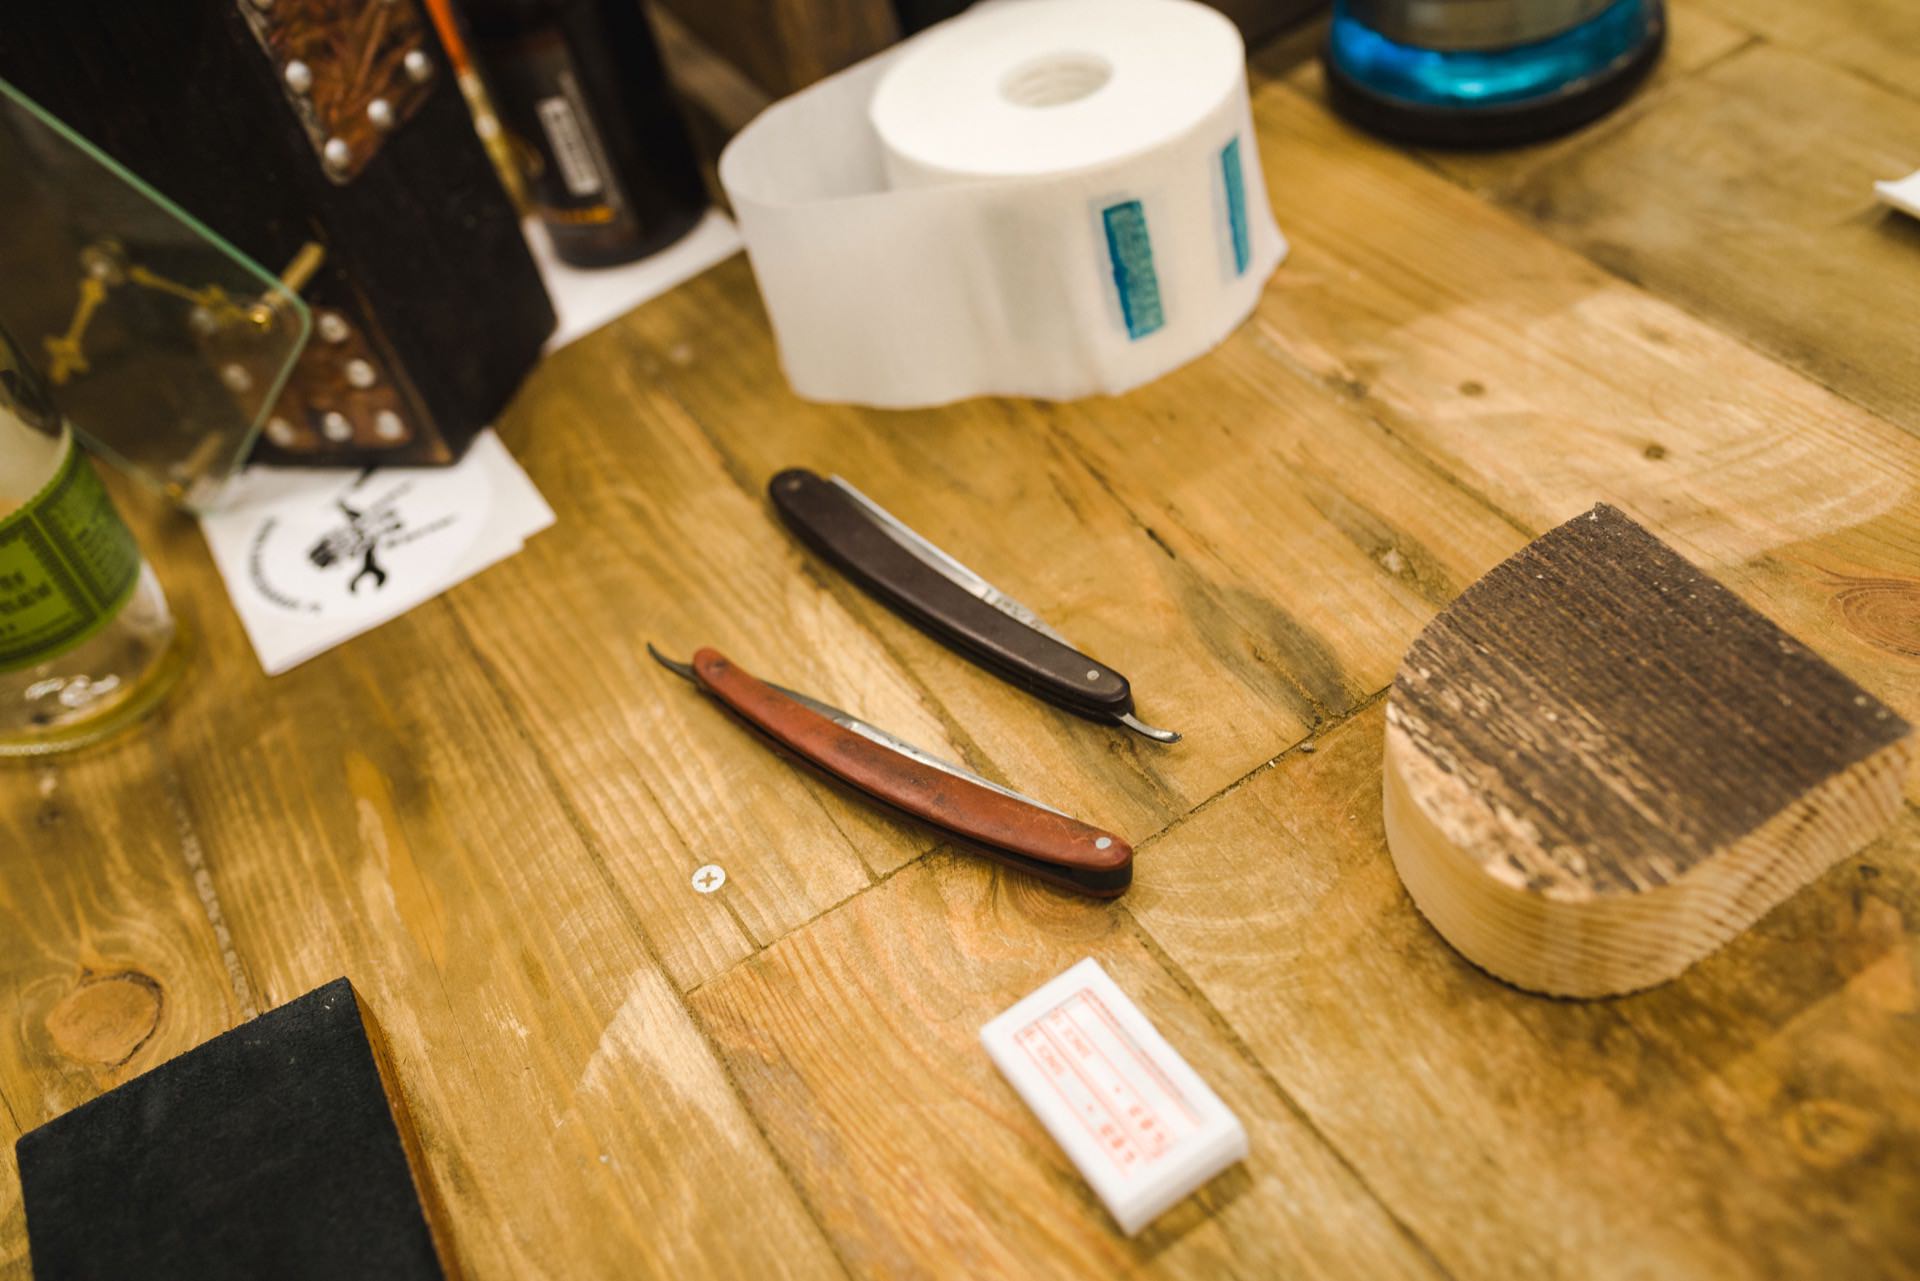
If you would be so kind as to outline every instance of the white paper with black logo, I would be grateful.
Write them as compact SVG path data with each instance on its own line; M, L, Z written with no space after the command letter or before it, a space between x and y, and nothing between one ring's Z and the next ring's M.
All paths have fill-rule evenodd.
M450 587L521 550L526 538L554 523L552 511L492 430L478 436L463 459L453 467L362 470L312 470L254 467L233 480L220 510L201 516L202 530L240 618L266 674L277 675L438 595Z
M1192 0L1006 0L982 5L774 105L738 134L719 164L794 390L809 398L904 408L992 393L1067 398L1122 391L1165 373L1216 345L1249 314L1287 246L1272 218L1251 121L1241 37L1226 17Z

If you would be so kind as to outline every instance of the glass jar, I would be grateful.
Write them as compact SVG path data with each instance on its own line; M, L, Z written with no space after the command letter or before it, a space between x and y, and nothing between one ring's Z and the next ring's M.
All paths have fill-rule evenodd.
M184 642L157 579L41 380L4 330L0 330L0 757L38 756L76 748L102 739L155 708L184 667Z

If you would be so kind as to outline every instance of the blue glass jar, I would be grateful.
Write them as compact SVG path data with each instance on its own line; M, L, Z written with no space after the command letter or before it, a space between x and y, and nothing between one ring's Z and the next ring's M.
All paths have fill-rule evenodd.
M1324 55L1330 96L1336 109L1366 128L1411 142L1460 146L1499 146L1534 140L1574 128L1613 108L1631 92L1658 58L1665 32L1663 0L1337 0Z

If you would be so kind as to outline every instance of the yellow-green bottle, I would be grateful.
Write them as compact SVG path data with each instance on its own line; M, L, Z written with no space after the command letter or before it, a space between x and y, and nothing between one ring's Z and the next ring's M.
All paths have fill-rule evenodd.
M184 662L181 637L157 579L39 377L4 330L0 330L0 757L34 756L78 748L118 730L153 708L176 679Z

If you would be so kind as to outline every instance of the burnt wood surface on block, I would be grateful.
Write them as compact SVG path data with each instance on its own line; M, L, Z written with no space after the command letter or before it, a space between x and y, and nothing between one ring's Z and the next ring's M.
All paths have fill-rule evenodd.
M1912 751L1911 726L1867 692L1616 509L1603 504L1539 538L1470 587L1420 634L1406 654L1390 694L1386 794L1392 852L1412 894L1436 925L1471 959L1523 986L1571 994L1620 990L1667 978L1882 829L1895 816Z
M66 0L61 4L13 6L0 30L0 75L269 272L282 272L309 241L325 247L325 262L301 295L343 331L370 345L377 404L352 382L339 344L317 334L277 412L286 424L263 437L262 457L288 464L448 463L495 417L539 356L553 313L510 204L482 148L444 52L412 0L290 0L255 11L300 41L307 63L262 46L237 0L134 6L107 0ZM353 159L331 174L296 103L329 109L366 98L375 79L386 86L388 125L336 134ZM417 38L403 52L387 36L400 19ZM324 431L328 411L344 414L354 434ZM382 432L377 408L398 413ZM289 88L311 82L306 96Z
M439 1281L444 1271L384 1082L376 1044L349 980L342 978L242 1025L24 1135L16 1145L36 1281L139 1277L147 1281L374 1277Z

